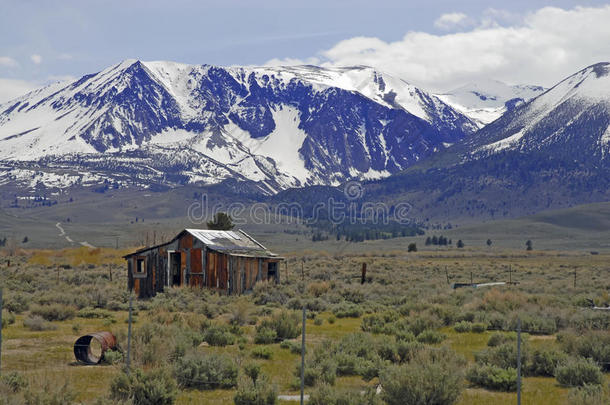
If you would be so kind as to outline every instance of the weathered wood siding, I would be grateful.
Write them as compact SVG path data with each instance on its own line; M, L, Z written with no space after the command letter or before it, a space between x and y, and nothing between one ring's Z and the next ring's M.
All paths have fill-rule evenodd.
M169 273L169 253L174 252L180 255L179 285L213 289L221 293L232 294L242 294L252 290L256 282L268 280L269 274L269 263L277 262L277 259L235 256L209 249L198 239L193 238L191 234L185 233L175 241L134 255L127 258L128 281L128 288L134 291L137 297L144 298L152 297L173 283L172 277ZM136 274L138 258L145 258L145 273ZM279 265L276 272L274 281L279 283Z

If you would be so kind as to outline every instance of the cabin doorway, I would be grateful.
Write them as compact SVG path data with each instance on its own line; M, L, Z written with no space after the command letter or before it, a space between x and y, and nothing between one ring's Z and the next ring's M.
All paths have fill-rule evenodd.
M177 286L181 285L181 252L170 252L169 278L170 286Z
M278 263L276 262L268 262L268 268L267 277L268 281L270 279L276 280L277 276L278 267Z

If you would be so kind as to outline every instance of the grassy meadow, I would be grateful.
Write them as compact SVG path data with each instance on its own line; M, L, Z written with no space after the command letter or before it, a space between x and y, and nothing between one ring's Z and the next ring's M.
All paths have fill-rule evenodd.
M579 252L494 249L439 249L406 254L406 250L347 252L304 251L289 253L281 267L281 285L258 284L252 293L241 297L222 296L198 289L174 288L149 300L135 300L130 379L124 375L124 355L114 351L103 365L89 366L76 363L73 352L74 341L83 334L99 331L113 331L124 354L127 347L128 293L123 256L128 250L78 248L58 250L19 250L15 256L0 256L1 278L4 294L0 404L119 403L161 403L192 404L272 403L270 397L298 394L297 369L300 362L300 307L308 307L306 342L306 393L311 395L310 403L393 403L414 393L400 391L407 387L444 386L436 404L515 404L515 320L521 318L523 334L523 404L610 404L610 312L590 310L588 304L605 305L610 301L610 255ZM516 284L492 287L451 289L451 283L508 281L509 274ZM134 400L143 389L160 393L157 399ZM360 284L361 263L367 263L367 283ZM384 389L377 396L373 393L379 384Z

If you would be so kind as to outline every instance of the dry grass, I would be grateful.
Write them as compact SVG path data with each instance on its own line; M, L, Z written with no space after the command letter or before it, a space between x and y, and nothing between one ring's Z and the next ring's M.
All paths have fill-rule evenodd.
M218 296L182 288L148 301L139 302L134 329L136 335L146 323L195 330L203 328L210 310L215 314L213 322L224 324L233 319L244 333L240 348L238 344L225 347L199 347L195 350L230 353L240 364L249 359L253 347L254 326L249 324L250 318L259 321L282 305L273 302L254 305L263 292L272 299L285 293L287 302L304 294L308 300L319 299L327 308L318 315L324 322L317 326L311 319L307 321L307 345L312 347L360 330L361 318L338 318L334 324L328 322L334 304L349 299L370 313L408 305L411 315L429 315L432 308L458 308L460 313L471 311L493 311L504 314L546 311L568 319L584 312L573 303L583 297L594 299L597 303L607 302L610 288L610 256L554 252L528 254L521 251L458 251L422 252L407 255L399 251L380 254L325 254L306 252L289 256L287 277L285 266L280 267L284 285L261 288L256 294L240 298ZM120 371L120 366L83 366L75 364L71 346L77 337L88 332L112 330L125 347L127 311L126 278L124 262L121 258L125 251L80 248L57 251L38 250L25 252L23 256L11 258L11 268L0 268L7 302L17 295L23 295L32 306L58 303L79 308L100 305L111 313L111 318L80 318L52 322L58 329L46 331L30 331L22 325L30 310L17 315L15 323L3 329L3 372L20 371L30 380L32 390L43 389L45 382L59 387L67 379L79 402L89 403L108 394L111 379ZM294 393L291 387L299 356L275 344L269 346L273 354L272 360L256 360L282 394ZM553 378L529 377L524 380L523 403L568 403L568 390L558 386ZM485 348L490 333L457 333L448 325L440 329L448 337L443 343L473 362L475 352ZM181 390L176 403L232 403L234 390L218 390L209 391ZM469 387L461 395L459 404L515 403L515 393L497 393ZM518 285L491 289L451 289L447 282L466 282L472 276L475 282L508 280L509 266ZM338 377L336 386L361 389L377 381L365 382L361 377ZM530 336L529 343L532 347L556 347L554 336ZM367 262L367 274L373 281L360 286L359 279L362 262ZM113 281L109 280L108 265L114 268ZM305 281L301 282L301 265L304 269ZM578 273L574 288L574 271ZM56 270L62 264L70 267Z

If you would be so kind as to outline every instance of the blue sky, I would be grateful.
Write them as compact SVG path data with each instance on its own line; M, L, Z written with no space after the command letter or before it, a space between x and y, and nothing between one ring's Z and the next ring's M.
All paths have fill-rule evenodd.
M604 1L505 1L455 0L403 1L319 0L299 1L210 1L128 1L62 1L0 0L0 102L46 82L96 72L123 59L168 60L197 64L244 65L272 63L369 64L423 86L438 90L447 89L481 76L497 78L506 81L549 85L578 68L600 60L608 60L610 36L603 19L608 9ZM590 28L594 31L587 36L576 29L554 25L572 25ZM549 70L545 73L540 51L548 50ZM514 69L532 59L537 68L523 68L518 75ZM506 44L510 51L490 51L491 47L503 50Z

